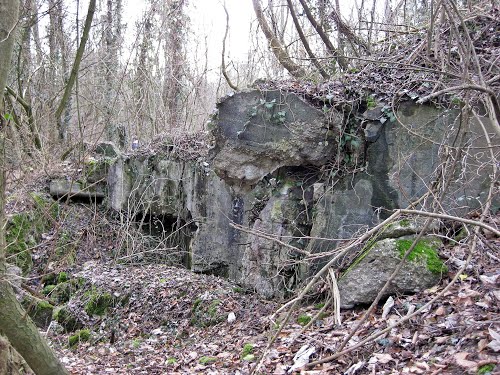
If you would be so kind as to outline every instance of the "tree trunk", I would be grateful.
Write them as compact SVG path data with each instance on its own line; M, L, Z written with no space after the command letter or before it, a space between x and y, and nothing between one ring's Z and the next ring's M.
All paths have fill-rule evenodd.
M71 71L63 96L55 113L56 120L58 125L58 129L63 129L62 119L62 115L69 101L72 89L77 77L81 60L82 60L89 34L95 10L96 0L90 0L83 33L80 42ZM60 131L59 134L60 140L64 140L63 135Z
M306 74L305 70L301 67L292 61L288 53L285 48L279 40L275 35L271 29L266 19L261 7L260 0L252 0L255 13L260 26L268 41L271 49L274 54L279 62L293 77L298 78L303 78Z
M291 16L300 39L311 61L316 67L321 75L324 79L328 79L330 77L323 68L317 58L314 54L303 31L297 16L293 5L292 0L287 0L287 3Z
M51 349L41 336L37 328L29 318L18 302L6 274L6 266L5 253L6 249L5 230L5 165L5 131L3 127L0 131L0 333L5 335L14 347L23 357L36 374L43 375L49 375L68 374ZM9 69L14 40L15 28L18 18L19 4L18 0L0 0L0 115L3 111L3 95Z
M344 57L340 55L328 37L325 31L319 23L317 22L305 0L299 0L300 3L308 19L320 37L327 48L330 54L331 53L333 57L338 63L342 70L347 70L348 64Z
M165 8L163 12L164 23L169 25L165 34L164 56L165 64L165 73L162 97L164 106L167 111L167 126L170 128L175 128L180 126L184 108L182 98L183 87L182 83L185 77L184 71L187 64L185 52L186 48L186 40L185 36L188 25L185 10L186 4L185 0L175 1L170 0L165 2Z

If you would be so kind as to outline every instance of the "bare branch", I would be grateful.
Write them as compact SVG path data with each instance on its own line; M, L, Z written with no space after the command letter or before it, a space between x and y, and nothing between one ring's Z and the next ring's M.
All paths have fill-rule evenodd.
M79 70L79 66L82 59L86 44L88 39L91 26L95 10L96 0L90 0L87 14L84 28L79 47L78 48L68 82L67 82L63 96L55 113L55 116L58 122L60 122L62 113L65 108L68 101Z

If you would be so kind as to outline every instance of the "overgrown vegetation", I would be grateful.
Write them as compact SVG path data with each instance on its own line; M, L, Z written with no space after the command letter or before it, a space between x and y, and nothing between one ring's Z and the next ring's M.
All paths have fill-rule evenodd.
M33 201L33 206L31 210L20 213L16 213L9 218L6 228L7 255L9 256L9 262L18 265L23 271L23 273L28 273L31 269L33 265L31 252L31 248L35 246L43 233L49 230L56 221L59 213L59 204L50 199L31 192L30 196Z
M78 345L80 343L89 341L91 337L91 333L90 330L86 329L81 329L83 330L78 330L75 334L70 336L68 340L68 343L70 347L74 347Z

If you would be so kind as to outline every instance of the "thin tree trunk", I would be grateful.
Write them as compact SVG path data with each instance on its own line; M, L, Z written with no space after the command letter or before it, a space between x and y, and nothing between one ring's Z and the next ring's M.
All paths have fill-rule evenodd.
M60 52L60 58L64 85L67 85L69 77L68 55L69 53L65 39L63 17L62 6L62 2L57 2L55 10L57 15L56 30L56 37ZM59 140L66 140L71 118L71 107L72 105L71 94L65 104L63 116L62 120L57 122L59 126L58 130Z
M81 40L75 58L68 81L66 84L65 90L63 96L55 113L56 120L58 125L58 128L62 128L61 117L64 110L69 100L71 93L73 87L79 70L79 66L82 59L86 44L89 34L95 10L96 0L90 0L87 14L84 28ZM64 140L63 138L61 139L61 134L59 134L60 140Z
M342 48L341 45L341 39L344 35L352 45L357 45L364 49L367 54L370 54L370 48L368 44L350 28L348 24L343 20L340 11L340 7L339 2L340 1L336 0L336 9L332 10L331 16L336 24L337 26L339 42L339 51L343 52L345 47L342 39Z
M293 5L292 0L287 0L288 8L292 17L294 24L300 39L311 61L316 67L323 78L327 79L330 77L323 68L311 49L309 44L298 19Z
M37 375L50 375L69 374L62 365L46 342L41 336L37 328L20 305L7 278L6 271L6 253L5 224L6 220L5 211L5 171L6 167L5 152L5 127L0 128L0 333L5 335L13 346L23 357ZM14 34L19 12L19 0L0 0L0 113L3 113L3 95L9 69L14 40Z
M339 65L343 70L347 70L348 64L344 57L339 54L336 48L335 48L324 30L314 17L310 9L305 0L299 0L309 21L316 31L325 45L327 49L332 55Z
M234 91L238 91L239 90L237 86L232 82L226 69L225 59L226 41L229 30L229 14L226 7L225 3L224 2L223 6L226 16L226 26L222 47L222 53L221 70L224 77L230 88L234 90Z
M303 78L306 74L305 70L301 67L292 61L288 53L285 48L276 36L272 31L268 23L262 10L261 5L259 0L252 0L255 13L260 26L268 41L271 49L273 53L276 57L279 62L293 77L298 78Z
M314 17L305 0L299 0L300 4L301 4L305 14L306 14L307 18L316 31L328 50L332 55L339 65L343 70L347 70L348 66L347 62L343 56L339 55L338 51L333 45L325 31Z
M177 1L170 0L166 2L163 14L164 22L170 24L168 30L165 34L164 56L165 64L165 77L164 77L162 98L164 107L167 109L167 125L172 128L180 126L182 115L185 110L185 106L183 106L183 87L182 82L186 76L184 72L186 63L185 46L185 33L187 28L186 7L187 3L183 0Z

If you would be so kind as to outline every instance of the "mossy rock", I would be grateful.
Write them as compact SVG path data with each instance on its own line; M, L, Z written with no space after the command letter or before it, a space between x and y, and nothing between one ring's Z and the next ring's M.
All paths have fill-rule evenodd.
M56 285L58 276L56 273L52 272L50 273L48 273L42 276L41 281L41 282L44 286L51 285Z
M81 342L85 342L89 341L91 337L91 333L89 329L82 329L78 331L74 333L76 334L70 336L68 340L68 343L70 347L74 347L80 343Z
M101 316L105 315L111 307L115 306L116 302L112 295L109 293L100 291L100 290L93 289L85 293L89 298L84 308L85 312L90 316L96 315Z
M57 321L63 328L67 332L73 332L79 329L83 328L83 324L70 312L68 310L66 307L63 307L58 309L54 310L53 319Z
M412 235L400 238L388 238L368 244L363 251L348 269L339 278L338 283L341 299L341 308L349 308L359 304L370 304L401 262L401 258L409 248L416 237ZM438 250L442 242L434 237L429 236L419 240L415 248L405 261L387 289L383 297L396 294L416 293L436 285L448 270L439 257Z
M36 326L43 329L47 328L52 320L54 306L48 302L44 300L33 297L25 294L22 301L22 305L26 310Z
M58 274L57 281L58 284L63 283L69 280L69 277L67 273L65 272L61 272Z
M27 213L14 214L9 220L8 219L6 230L7 255L13 257L14 259L13 263L22 269L24 274L28 273L32 268L33 264L29 248L35 245L35 241L33 235L32 221L30 217Z
M225 313L221 308L221 301L218 299L209 299L197 298L194 302L192 306L191 313L191 319L190 321L191 325L201 327L207 327L215 325L221 322L225 321L226 317Z
M438 243L431 240L419 240L407 258L410 261L417 261L421 260L425 262L429 271L436 274L444 274L448 272L448 268L444 264L437 253ZM400 239L396 241L397 250L402 258L409 249L413 242L411 239Z
M44 285L42 292L45 295L50 296L51 300L55 301L59 304L63 303L68 302L74 292L81 287L82 283L79 279L70 279L66 272L61 272L58 274L52 273L44 276L41 281Z
M52 300L53 299L59 303L64 303L69 301L70 299L72 294L75 290L73 286L73 283L69 282L59 283L52 291L51 296Z
M47 296L51 294L56 287L56 285L52 284L50 284L43 287L42 293Z
M24 274L27 274L31 269L33 265L30 248L34 246L42 233L50 229L52 222L59 216L59 205L49 198L44 197L34 193L30 193L35 205L32 210L13 215L8 219L6 227L6 241L7 245L6 250L8 255L14 259L13 263L22 269Z

